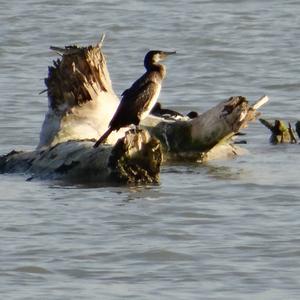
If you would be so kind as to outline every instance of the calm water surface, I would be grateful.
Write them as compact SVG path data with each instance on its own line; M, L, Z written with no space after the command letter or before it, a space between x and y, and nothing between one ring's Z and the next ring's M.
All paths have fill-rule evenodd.
M23 175L1 175L0 190L1 243L0 250L0 299L246 299L300 299L300 264L299 145L293 145L274 147L268 144L268 131L258 123L253 123L246 131L250 154L232 161L212 162L205 165L169 165L163 167L160 184L155 186L107 187L69 186L54 182L27 182ZM174 1L98 1L78 0L65 4L61 1L41 0L1 1L0 20L0 155L14 149L33 149L38 142L40 128L47 108L47 96L38 94L44 87L43 78L47 76L47 67L56 57L49 49L50 45L62 46L70 44L86 45L97 42L104 31L107 35L104 46L115 91L120 95L143 71L142 60L145 52L150 49L177 50L178 55L167 60L168 76L160 98L164 104L185 113L191 110L204 111L220 101L234 95L243 95L253 102L265 93L270 97L270 103L261 110L265 118L284 118L292 121L299 119L300 69L300 35L299 26L300 2L295 0L277 1L258 0Z

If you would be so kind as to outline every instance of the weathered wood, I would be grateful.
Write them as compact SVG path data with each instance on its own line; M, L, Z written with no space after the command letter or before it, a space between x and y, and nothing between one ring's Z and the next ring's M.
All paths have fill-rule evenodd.
M13 151L4 156L0 157L0 173L21 173L30 174L31 178L51 179L76 181L101 182L149 183L153 183L158 182L159 178L160 167L162 160L162 153L159 141L155 138L151 137L147 131L140 130L137 132L127 132L124 138L120 139L114 146L106 145L96 149L92 147L94 142L92 141L70 141L57 144L44 150L37 150L30 152L19 152Z
M247 127L249 121L253 120L258 116L258 112L250 105L244 96L230 97L227 101L222 102L204 113L193 119L188 119L184 118L180 121L176 121L153 119L149 119L145 124L146 128L162 142L165 160L189 160L200 161L218 158L222 151L211 151L215 147L230 143L233 136L242 128ZM232 145L221 149L228 151L229 156L233 153L238 153ZM260 107L261 104L267 102L268 98L264 96L255 103L255 107ZM210 151L210 155L205 154ZM220 155L223 159L224 154Z
M290 123L289 123L288 127L283 120L275 120L274 122L270 121L260 118L259 121L271 131L270 142L272 144L290 143L292 144L297 143L297 140L293 129Z
M53 62L53 66L49 67L48 77L44 80L47 87L49 106L40 134L40 141L38 147L40 149L70 140L97 139L106 129L110 120L118 105L119 100L113 90L104 55L101 50L101 42L95 46L82 47L70 46L64 48L52 47L51 48L62 55L62 58ZM114 143L122 136L124 136L124 130L121 130L119 134L111 134L110 143Z

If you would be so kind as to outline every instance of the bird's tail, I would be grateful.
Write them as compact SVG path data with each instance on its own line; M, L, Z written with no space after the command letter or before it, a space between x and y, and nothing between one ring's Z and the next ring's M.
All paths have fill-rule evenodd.
M110 126L107 131L102 135L94 145L93 147L96 148L108 138L108 137L114 129L113 130Z

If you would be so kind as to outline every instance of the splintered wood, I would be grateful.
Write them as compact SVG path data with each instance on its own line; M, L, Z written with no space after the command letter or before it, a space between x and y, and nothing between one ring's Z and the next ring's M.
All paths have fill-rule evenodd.
M50 105L53 110L63 112L75 106L79 106L84 103L95 99L101 91L111 92L112 90L111 83L104 56L100 48L91 46L87 47L68 46L64 48L52 47L50 48L63 56L55 61L53 61L53 66L48 67L48 76L45 80Z

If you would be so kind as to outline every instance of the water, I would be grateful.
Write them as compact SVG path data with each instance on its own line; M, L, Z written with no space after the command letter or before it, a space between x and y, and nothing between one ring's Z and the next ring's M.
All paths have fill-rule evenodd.
M268 144L269 131L257 122L250 125L246 131L250 154L231 161L211 162L205 165L189 164L172 164L163 167L159 186L107 187L67 186L60 183L43 181L25 182L26 175L1 175L0 192L1 239L0 274L0 290L2 299L273 299L299 299L300 290L299 185L299 145L272 146ZM234 95L243 95L253 102L265 93L270 97L270 102L262 110L265 118L282 118L293 121L299 119L300 35L298 25L300 2L295 0L277 1L258 0L186 1L93 1L77 0L65 5L62 1L34 0L18 1L1 1L0 21L0 88L1 94L0 133L0 153L4 154L13 149L32 149L37 145L40 128L47 108L47 96L38 94L44 87L43 78L47 76L47 67L57 56L48 50L50 45L63 46L69 44L87 45L99 41L101 33L106 32L104 48L115 91L119 94L143 72L142 61L145 52L150 49L177 50L178 55L166 61L169 72L160 98L166 106L185 112L192 110L204 111L220 101Z

